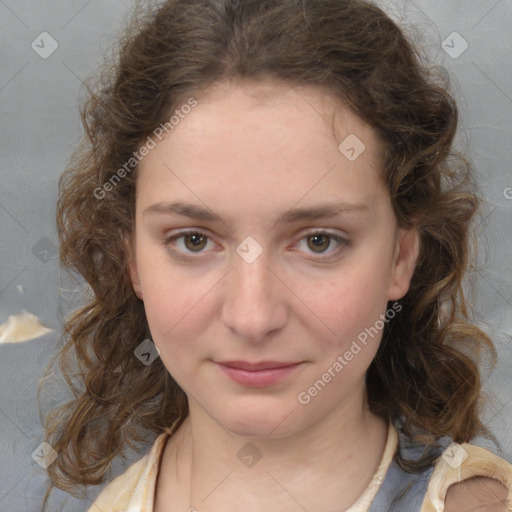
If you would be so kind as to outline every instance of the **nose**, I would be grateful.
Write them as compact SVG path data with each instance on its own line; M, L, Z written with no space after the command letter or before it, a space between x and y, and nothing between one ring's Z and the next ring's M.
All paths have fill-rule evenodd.
M287 288L274 270L270 268L267 253L265 251L253 262L249 263L235 253L232 271L227 276L228 282L222 308L222 319L225 325L240 339L251 342L258 342L263 340L271 333L283 327L287 323L288 312L286 297Z

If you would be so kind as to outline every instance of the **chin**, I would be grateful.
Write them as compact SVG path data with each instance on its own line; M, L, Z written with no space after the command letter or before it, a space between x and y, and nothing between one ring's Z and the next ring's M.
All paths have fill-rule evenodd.
M243 406L235 407L227 416L225 410L217 419L218 423L227 430L234 435L246 438L271 439L281 438L290 435L295 431L288 420L294 415L289 413L294 409L291 406L287 408L282 405L278 407L275 405L271 407L267 403L267 406L259 409L255 407L251 410L248 406Z

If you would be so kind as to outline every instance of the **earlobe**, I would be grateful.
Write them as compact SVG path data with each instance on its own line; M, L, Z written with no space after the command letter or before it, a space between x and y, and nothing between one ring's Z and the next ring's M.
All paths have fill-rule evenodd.
M405 296L409 288L419 255L420 247L420 238L417 228L399 229L397 239L393 266L391 270L390 283L388 294L388 300L398 300Z

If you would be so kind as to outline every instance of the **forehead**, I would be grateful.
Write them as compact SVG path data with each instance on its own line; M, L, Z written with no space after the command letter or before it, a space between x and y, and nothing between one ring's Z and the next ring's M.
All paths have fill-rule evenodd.
M251 201L258 197L271 202L282 198L297 199L315 189L319 193L344 189L347 196L362 188L372 191L380 180L380 165L381 145L374 130L347 107L323 90L312 88L297 88L274 82L255 83L220 83L210 88L206 94L197 97L197 105L181 118L170 134L157 144L139 165L138 196L151 195L154 200L168 200L174 189L191 192L210 198L221 190L227 201L233 187L238 188L238 195Z
M178 143L184 130L189 136L194 131L201 134L205 127L214 127L216 132L223 135L232 134L241 139L242 133L232 131L240 128L249 129L256 133L274 134L278 132L288 132L299 140L320 138L337 146L347 135L352 133L365 140L367 152L377 159L380 157L382 146L374 129L359 117L345 104L329 90L315 86L293 86L270 78L256 82L239 80L214 83L202 94L197 97L198 105L191 113L182 118L169 137Z

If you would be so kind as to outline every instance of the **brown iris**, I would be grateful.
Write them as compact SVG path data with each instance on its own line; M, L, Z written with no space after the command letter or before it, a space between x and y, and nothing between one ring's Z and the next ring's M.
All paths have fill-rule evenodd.
M316 243L317 242L313 242L313 246L311 246L308 242L308 246L314 250L317 249L326 249L329 247L330 243L329 237L326 235L319 234L315 234L308 237L308 240L315 240L317 241L323 239L325 243L321 245ZM322 251L315 251L318 252L324 252ZM314 247L315 249L312 248Z
M184 234L184 241L186 248L192 251L197 252L203 249L207 242L207 237L199 233ZM192 241L191 246L187 243L190 239Z

